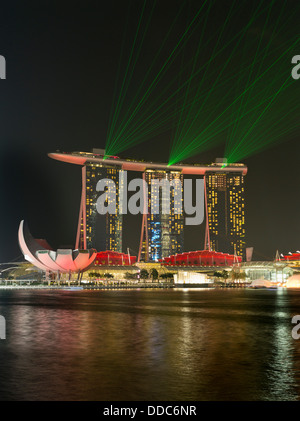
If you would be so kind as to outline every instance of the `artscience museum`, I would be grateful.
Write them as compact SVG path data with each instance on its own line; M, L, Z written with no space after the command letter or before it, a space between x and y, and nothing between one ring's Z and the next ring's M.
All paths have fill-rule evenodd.
M77 273L78 277L93 264L97 254L96 249L83 250L61 249L53 250L45 244L45 242L42 243L38 240L33 238L27 226L21 221L18 234L19 245L23 254L25 259L36 267L46 272L55 272L59 277L61 273L67 273L71 276L72 273Z

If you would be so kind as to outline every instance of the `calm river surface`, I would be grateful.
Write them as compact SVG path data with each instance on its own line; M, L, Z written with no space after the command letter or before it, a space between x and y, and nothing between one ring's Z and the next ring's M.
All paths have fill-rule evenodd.
M300 341L292 338L292 317L300 313L300 291L282 290L233 290L167 289L163 290L133 290L71 291L49 290L0 290L0 314L6 318L6 340L0 340L0 400L85 400L108 401L250 400L300 400Z

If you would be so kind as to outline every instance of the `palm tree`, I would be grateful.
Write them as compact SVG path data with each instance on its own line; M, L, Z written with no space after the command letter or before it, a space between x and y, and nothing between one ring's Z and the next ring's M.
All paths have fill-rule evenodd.
M154 268L152 268L150 272L150 273L152 277L152 281L157 280L158 278L158 271Z
M149 277L149 274L147 270L145 269L141 269L140 274L140 278L145 280L146 279Z
M222 272L222 276L225 282L226 285L227 281L227 280L229 276L228 271L225 270L225 268Z

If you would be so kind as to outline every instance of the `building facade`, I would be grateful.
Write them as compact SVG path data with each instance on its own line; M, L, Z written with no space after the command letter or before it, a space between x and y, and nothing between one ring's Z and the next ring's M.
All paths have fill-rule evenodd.
M225 169L223 173L215 173L209 170L205 176L207 204L207 227L209 234L210 250L233 254L245 258L245 230L244 175L240 172L226 172Z
M123 219L119 207L119 177L120 167L117 165L107 165L104 163L89 162L87 161L82 169L82 196L76 245L79 248L94 248L98 251L110 250L116 252L122 252L122 225ZM116 188L115 200L116 214L107 213L102 215L97 211L96 204L100 193L96 190L97 182L102 179L108 179L113 181ZM107 191L109 195L111 186L107 186Z
M274 283L280 283L284 284L287 282L288 278L292 276L294 272L287 262L277 261L256 261L258 262L252 261L254 262L245 262L240 265L240 269L246 273L246 276L249 281L261 280L265 280Z
M144 179L148 185L147 214L143 221L144 235L141 241L140 247L141 251L141 260L146 261L158 261L163 258L173 254L182 252L184 244L184 229L183 206L183 176L180 171L157 170L147 169L144 173ZM163 184L153 183L154 179L160 182L167 181L166 190L169 199L163 194ZM169 212L164 214L164 204L169 205ZM159 209L158 213L153 212L153 209ZM170 190L168 191L168 185L170 185ZM168 201L168 204L164 203Z
M247 166L238 163L228 164L218 160L214 163L206 165L196 164L182 164L172 165L128 159L122 159L116 156L105 156L105 151L93 149L92 152L77 152L67 153L63 152L49 153L49 157L56 160L82 166L82 195L76 239L76 249L95 248L98 252L107 250L122 252L122 231L123 219L120 211L118 199L122 181L119 171L131 171L140 173L148 187L148 193L144 200L146 208L143 216L138 261L154 262L169 256L179 254L184 251L184 216L175 210L180 203L183 208L183 201L176 196L174 188L170 190L170 211L167 215L160 211L164 203L164 198L153 199L151 195L151 188L154 180L166 180L171 182L177 179L181 181L181 192L183 196L183 177L190 175L203 177L205 181L206 207L206 228L205 249L231 254L235 254L244 258L245 248L245 216L244 193L244 177L247 173ZM99 193L96 189L98 181L104 178L112 179L116 186L116 214L101 215L97 212L96 203ZM160 210L157 214L151 211L151 207L156 201Z

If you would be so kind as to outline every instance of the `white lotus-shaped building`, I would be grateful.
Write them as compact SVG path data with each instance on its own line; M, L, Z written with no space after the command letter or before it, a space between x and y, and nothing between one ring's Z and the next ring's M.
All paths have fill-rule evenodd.
M300 274L298 273L293 275L287 279L286 287L289 288L300 288Z
M19 227L18 238L20 247L25 259L41 270L63 273L72 273L74 272L81 273L88 269L93 263L96 257L97 253L95 249L83 250L61 249L54 251L41 246L39 242L33 238L22 220Z

